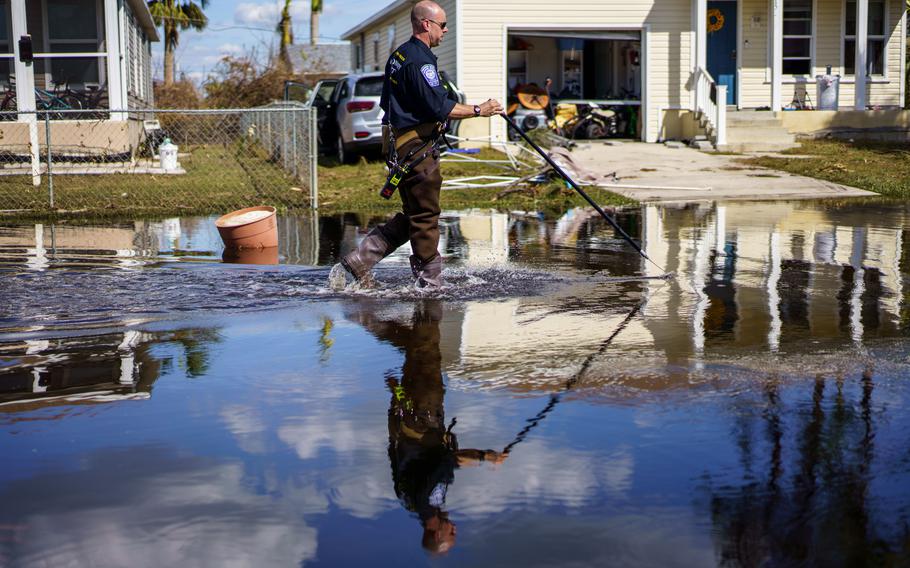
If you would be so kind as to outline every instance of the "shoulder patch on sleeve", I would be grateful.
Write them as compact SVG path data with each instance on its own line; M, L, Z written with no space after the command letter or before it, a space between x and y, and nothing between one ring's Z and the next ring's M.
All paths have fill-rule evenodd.
M420 68L421 73L429 85L434 88L439 86L440 82L438 74L436 69L434 65L429 63L424 65Z

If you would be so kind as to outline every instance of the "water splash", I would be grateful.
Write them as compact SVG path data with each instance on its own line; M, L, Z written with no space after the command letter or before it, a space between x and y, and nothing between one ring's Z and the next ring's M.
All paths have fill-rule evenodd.
M0 295L6 300L0 310L0 333L38 333L49 330L98 328L125 324L127 320L153 320L200 312L221 313L279 308L298 302L330 300L355 296L410 300L430 297L453 300L467 300L540 295L556 287L587 280L584 276L571 276L539 270L448 268L443 273L446 283L442 289L429 292L415 289L409 268L392 266L375 270L376 285L368 288L354 283L337 292L327 285L331 273L328 267L275 266L271 267L231 266L216 264L193 264L124 269L59 270L42 272L24 271L6 272L0 280Z

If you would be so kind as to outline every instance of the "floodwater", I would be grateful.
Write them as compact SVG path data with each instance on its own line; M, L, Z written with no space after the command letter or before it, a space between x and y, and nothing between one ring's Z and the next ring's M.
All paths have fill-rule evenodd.
M0 227L0 566L420 566L713 566L897 566L910 564L910 248L905 204L847 201L643 206L620 211L620 219L658 265L677 274L676 280L635 280L662 271L642 260L590 211L579 209L551 221L529 213L460 212L445 214L442 244L450 287L435 297L408 289L407 249L398 252L378 269L379 290L332 293L324 287L329 267L379 220L361 216L281 218L279 255L247 264L225 263L211 217L89 226L27 225Z

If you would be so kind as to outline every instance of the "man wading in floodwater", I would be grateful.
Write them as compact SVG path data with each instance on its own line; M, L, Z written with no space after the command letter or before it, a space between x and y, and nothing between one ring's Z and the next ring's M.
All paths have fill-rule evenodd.
M445 11L435 2L425 0L417 3L410 12L413 36L393 52L386 65L384 82L380 105L384 112L383 123L388 139L391 172L389 180L383 190L383 197L390 197L397 187L402 201L402 211L386 223L373 229L355 250L343 257L330 273L330 286L337 291L346 285L345 272L364 284L369 284L372 267L410 239L412 250L410 262L417 288L437 288L441 286L442 258L438 253L441 176L439 169L438 142L444 134L446 120L476 117L489 117L502 112L500 103L492 99L475 106L460 104L449 99L439 77L435 56L430 49L439 45L448 30Z

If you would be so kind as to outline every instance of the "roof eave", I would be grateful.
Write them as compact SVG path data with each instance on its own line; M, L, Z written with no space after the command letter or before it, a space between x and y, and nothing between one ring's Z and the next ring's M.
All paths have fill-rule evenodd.
M160 37L158 34L157 29L147 4L144 0L127 0L134 14L142 28L144 29L150 41L160 41Z
M410 3L413 0L395 0L395 1L355 26L342 34L341 39L350 41L354 36L370 26L387 17L396 11Z

